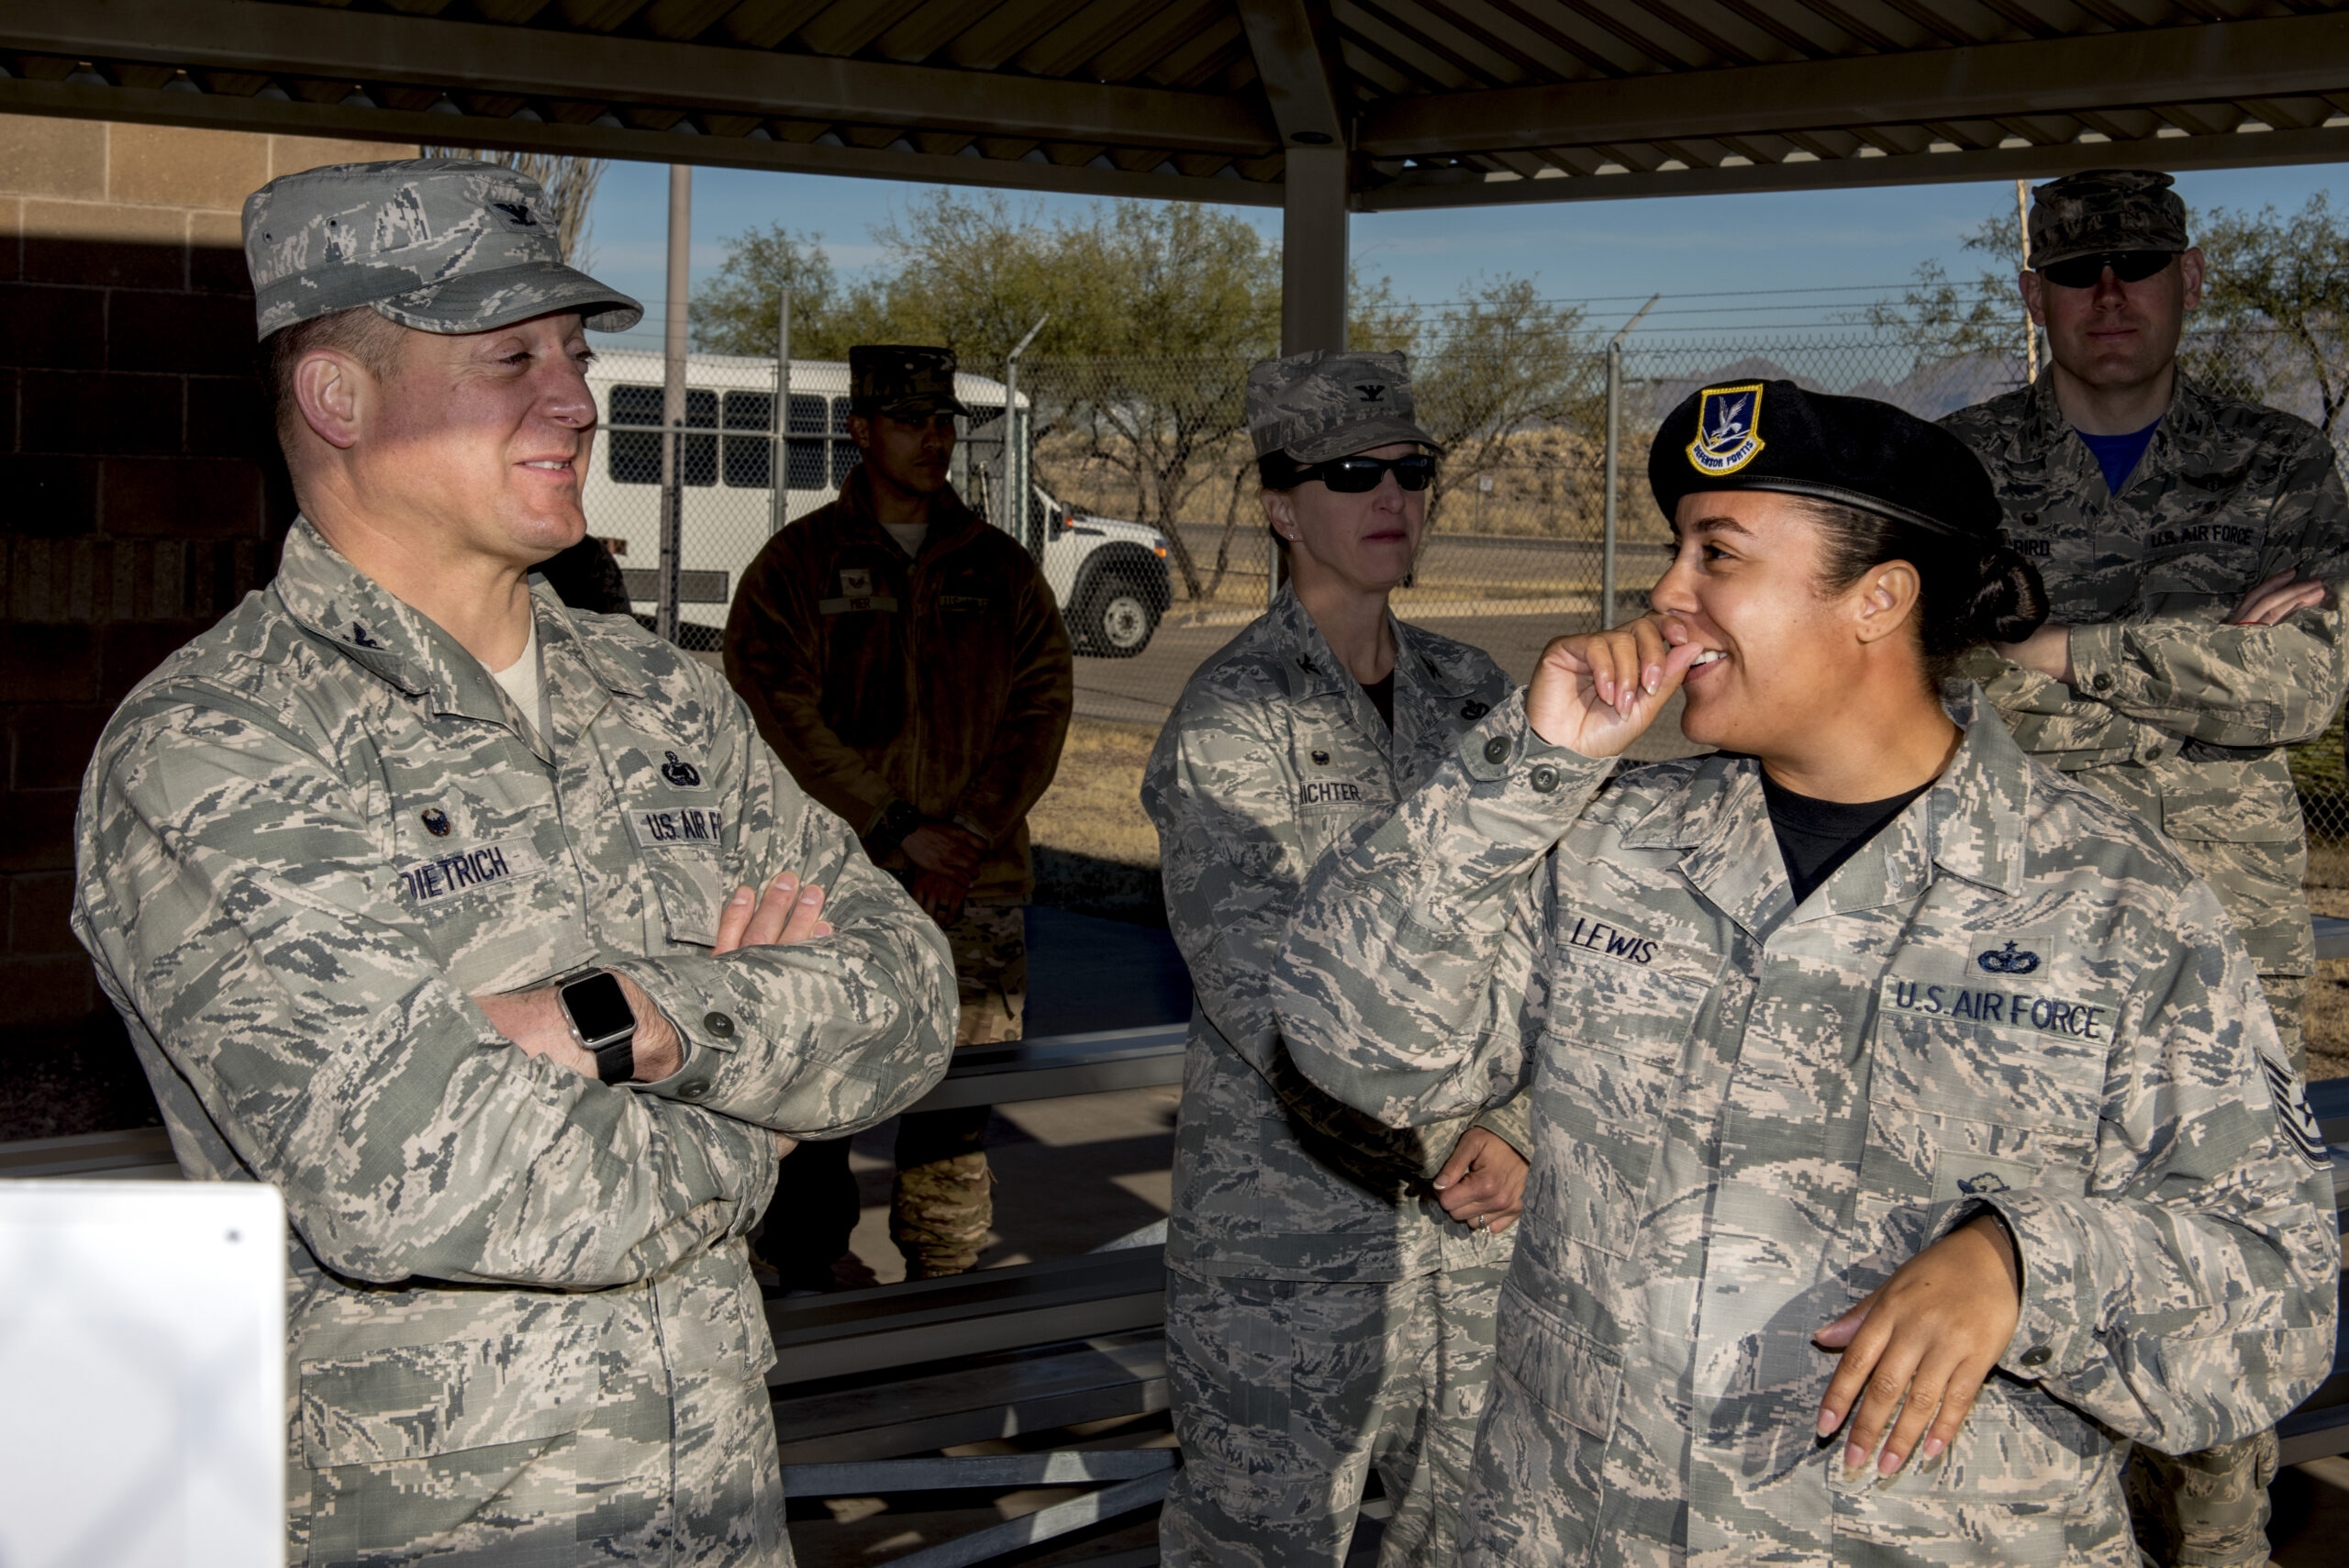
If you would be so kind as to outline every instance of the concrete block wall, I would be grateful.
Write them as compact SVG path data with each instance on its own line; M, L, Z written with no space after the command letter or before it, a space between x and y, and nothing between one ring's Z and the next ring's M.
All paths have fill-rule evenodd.
M0 115L0 1139L99 1129L144 1110L117 1025L68 927L72 818L82 775L99 728L120 697L162 658L269 579L292 508L257 372L252 302L240 251L239 212L246 195L273 176L327 163L415 155L415 148Z

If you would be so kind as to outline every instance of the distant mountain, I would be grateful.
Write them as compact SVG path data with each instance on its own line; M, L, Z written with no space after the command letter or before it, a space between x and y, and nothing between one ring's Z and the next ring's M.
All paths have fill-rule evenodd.
M1755 353L1698 374L1670 376L1650 384L1640 401L1651 420L1659 420L1692 393L1708 385L1769 380L1791 380L1809 392L1843 390L1845 394L1889 402L1926 419L1938 419L1958 409L2000 395L2022 384L2023 366L2014 356L1983 353L1920 364L1890 384L1874 375L1851 383L1831 373L1836 361L1860 358L1880 360L1887 350L1878 345L1859 341L1841 349L1798 351L1819 370L1830 372L1825 377L1795 373L1773 359Z

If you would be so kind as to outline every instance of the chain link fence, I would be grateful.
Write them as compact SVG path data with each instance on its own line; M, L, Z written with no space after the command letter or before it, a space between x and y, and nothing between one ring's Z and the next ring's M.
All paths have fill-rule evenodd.
M1820 390L1882 398L1932 419L2023 384L2021 353L1922 361L1907 347L1872 333L1707 337L1660 332L1631 339L1617 355L1591 344L1539 366L1460 367L1423 377L1422 420L1449 448L1417 573L1394 598L1398 615L1485 649L1512 673L1526 673L1548 638L1632 614L1669 561L1669 532L1647 493L1645 458L1658 422L1693 388L1723 381L1787 378ZM1245 360L1168 357L1145 361L1030 360L1004 379L964 373L957 390L975 414L956 457L956 487L990 520L1020 537L1046 572L1079 642L1079 716L1156 727L1194 670L1266 604L1272 562L1244 421ZM591 528L618 552L640 615L658 614L663 495L674 495L679 525L676 639L686 647L715 651L741 572L779 526L829 501L857 459L849 433L846 365L795 361L778 422L774 359L692 355L683 422L664 424L661 355L625 349L602 355L594 378L608 434L586 494ZM2337 392L2288 341L2242 333L2189 339L2181 358L2201 381L2322 423ZM2310 825L2311 888L2337 889L2349 914L2349 779L2338 716L2329 734L2291 752ZM1496 409L1486 383L1525 388L1524 407ZM1013 501L1025 468L1027 506Z

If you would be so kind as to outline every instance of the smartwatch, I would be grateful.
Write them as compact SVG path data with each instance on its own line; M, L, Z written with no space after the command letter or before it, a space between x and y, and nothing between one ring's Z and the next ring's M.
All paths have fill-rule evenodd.
M634 1075L633 1039L637 1027L636 1018L618 978L607 971L600 971L559 986L559 1000L574 1038L596 1060L598 1079L607 1085L626 1081Z

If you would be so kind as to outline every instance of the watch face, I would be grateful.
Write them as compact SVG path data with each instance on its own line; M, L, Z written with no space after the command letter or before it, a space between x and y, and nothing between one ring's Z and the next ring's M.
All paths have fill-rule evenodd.
M592 1042L633 1030L635 1018L618 978L606 972L562 987L561 998L582 1040Z

